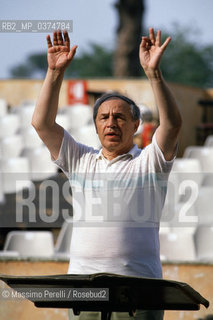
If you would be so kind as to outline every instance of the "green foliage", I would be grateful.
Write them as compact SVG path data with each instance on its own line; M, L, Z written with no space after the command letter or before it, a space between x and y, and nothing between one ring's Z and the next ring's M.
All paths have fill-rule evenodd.
M103 46L96 44L90 44L90 50L87 52L83 52L80 57L76 56L72 62L70 67L69 67L65 76L68 77L89 78L100 77L112 77L113 73L113 53L111 49L107 49Z
M213 46L203 46L198 43L192 38L194 32L177 26L175 31L172 35L171 33L172 39L166 51L161 63L161 68L165 78L169 81L192 86L201 87L213 87L213 65L212 61L213 53Z
M11 76L14 78L32 78L36 76L38 74L39 77L44 77L47 69L47 58L46 53L40 53L36 54L33 54L29 55L25 63L14 66L10 71Z
M31 77L32 73L32 71L30 67L24 64L19 64L21 65L18 65L14 67L10 70L10 75L11 73L12 78L27 78Z
M31 66L32 70L36 69L37 71L42 72L47 69L47 59L46 54L40 53L42 54L33 54L29 56L28 61L29 65Z

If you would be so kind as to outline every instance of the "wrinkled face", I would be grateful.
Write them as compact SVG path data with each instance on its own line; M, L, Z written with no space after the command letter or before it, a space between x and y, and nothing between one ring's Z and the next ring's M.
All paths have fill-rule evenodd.
M113 98L103 102L99 107L96 119L96 129L101 143L103 148L103 152L106 151L111 153L115 153L115 156L128 152L132 148L133 144L133 136L137 129L139 124L139 120L133 120L131 110L129 104L125 101L118 98Z

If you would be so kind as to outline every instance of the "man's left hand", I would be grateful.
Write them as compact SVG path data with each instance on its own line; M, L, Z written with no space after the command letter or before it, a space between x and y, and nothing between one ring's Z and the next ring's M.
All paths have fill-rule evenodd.
M162 56L167 46L171 40L171 36L170 38L169 36L161 46L161 32L162 31L158 30L155 37L154 29L150 27L149 32L149 37L142 36L142 40L140 45L139 54L140 62L148 78L153 76L155 72L159 70L160 62Z

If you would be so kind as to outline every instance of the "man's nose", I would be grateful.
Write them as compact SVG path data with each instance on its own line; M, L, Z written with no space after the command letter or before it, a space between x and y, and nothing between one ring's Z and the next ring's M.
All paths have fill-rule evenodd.
M115 127L116 125L116 121L114 117L113 116L109 116L107 124L108 127Z

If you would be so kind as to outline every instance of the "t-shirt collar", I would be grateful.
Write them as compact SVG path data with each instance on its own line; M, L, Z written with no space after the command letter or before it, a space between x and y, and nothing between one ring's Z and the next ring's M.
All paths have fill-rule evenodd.
M120 155L113 159L113 160L117 159L122 158L129 155L132 158L136 157L136 156L138 153L139 149L135 143L132 148L127 153ZM97 154L96 156L96 160L100 159L105 158L103 155L102 151L102 147Z

